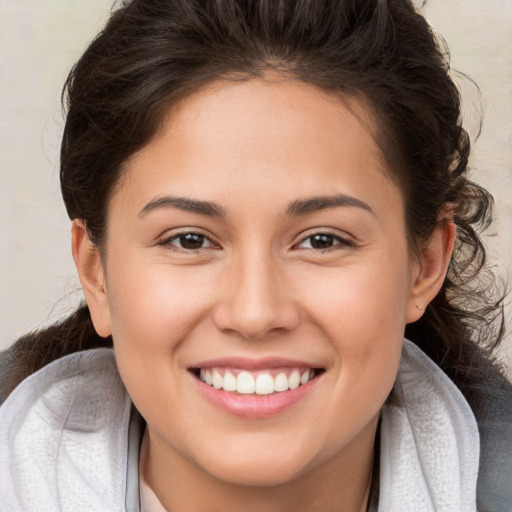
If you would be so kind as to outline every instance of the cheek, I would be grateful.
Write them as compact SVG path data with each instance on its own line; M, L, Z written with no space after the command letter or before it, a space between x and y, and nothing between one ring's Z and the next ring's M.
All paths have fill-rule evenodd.
M170 265L152 265L127 256L119 267L111 266L107 281L112 322L112 334L117 364L121 377L131 397L137 408L145 418L160 417L161 424L172 425L172 418L168 411L179 409L179 395L174 392L178 384L176 377L181 363L180 353L189 333L193 330L208 307L205 295L200 293L200 280L189 276L185 279L181 277L183 273L173 272Z
M409 266L407 258L394 254L387 255L385 253L375 258L353 262L349 265L323 273L317 273L312 280L303 280L301 295L309 298L308 308L317 323L330 332L334 339L341 337L346 349L361 351L377 349L389 339L402 338L405 327L407 306L409 299Z
M111 308L113 339L116 345L130 345L134 348L144 348L151 347L155 349L170 350L193 328L208 309L211 302L211 289L207 285L211 278L204 275L206 273L196 268L174 268L170 265L162 264L154 265L127 258L118 270L114 269L108 276L109 303Z
M350 402L349 410L357 410L364 407L377 412L393 386L400 359L405 327L405 317L409 294L409 266L406 249L401 252L384 252L370 261L360 260L339 270L336 275L320 276L310 286L315 288L316 292L309 291L308 295L314 298L309 303L310 320L327 334L335 353L333 364L338 380L333 384L339 395Z

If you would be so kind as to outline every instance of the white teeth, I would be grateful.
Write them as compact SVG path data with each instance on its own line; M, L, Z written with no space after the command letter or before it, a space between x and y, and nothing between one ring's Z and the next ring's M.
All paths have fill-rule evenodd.
M237 392L241 394L253 394L255 391L255 382L253 376L249 373L245 371L241 371L237 378Z
M276 392L288 391L288 378L285 373L279 373L276 377L274 381L274 388Z
M263 373L257 376L255 387L256 394L263 395L270 394L274 392L274 380L271 375Z
M217 389L221 389L223 386L223 379L222 375L217 371L219 370L214 369L212 375L212 383L214 388Z
M296 389L300 384L300 375L299 371L295 370L294 370L290 376L288 380L289 384L289 388L292 390Z
M224 376L223 390L228 391L236 391L237 389L237 380L231 373L227 372L226 372Z
M298 369L294 369L289 375L283 371L279 373L274 377L268 372L255 373L255 375L247 371L240 371L236 377L232 371L213 368L208 370L200 369L199 376L200 380L216 389L243 394L250 394L267 395L277 392L282 392L295 389L311 380L315 374L315 370L305 370L301 373Z

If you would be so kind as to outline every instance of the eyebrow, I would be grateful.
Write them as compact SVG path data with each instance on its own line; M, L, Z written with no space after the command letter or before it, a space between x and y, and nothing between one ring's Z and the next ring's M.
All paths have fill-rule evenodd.
M225 217L224 209L212 202L181 197L169 196L157 197L146 204L139 214L139 217L142 217L154 210L162 208L176 208L185 211L213 217Z
M330 208L345 207L355 207L360 208L374 215L376 215L368 204L354 197L343 194L337 194L330 196L317 196L309 198L296 200L290 204L287 210L287 216L299 216ZM163 208L176 208L180 210L213 217L226 217L225 210L220 206L212 202L182 197L169 196L155 198L145 205L139 214L139 217L143 217L152 211Z
M311 213L317 211L331 208L342 207L355 207L360 208L374 215L376 214L368 204L354 197L343 194L337 194L329 196L319 196L295 201L289 205L287 212L288 216L297 216Z

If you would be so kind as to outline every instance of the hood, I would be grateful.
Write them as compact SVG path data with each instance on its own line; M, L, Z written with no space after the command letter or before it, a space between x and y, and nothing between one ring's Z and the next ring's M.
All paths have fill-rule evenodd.
M118 374L112 349L97 349L71 355L53 362L21 383L0 408L0 510L4 511L119 511L124 510L127 485L127 456L130 439L131 402Z
M470 407L460 391L441 369L413 343L405 340L400 366L395 385L395 389L400 405L386 404L383 409L381 427L380 492L379 512L476 512L476 486L478 474L480 449L477 423Z
M139 420L118 374L112 349L97 349L67 356L48 365L21 383L0 408L0 507L3 512L18 512L30 510L61 511L105 511L138 510L137 468L141 433ZM414 345L406 340L395 388L401 405L385 405L382 411L379 512L471 512L476 510L476 485L479 461L479 440L476 422L469 406L457 388L441 370Z

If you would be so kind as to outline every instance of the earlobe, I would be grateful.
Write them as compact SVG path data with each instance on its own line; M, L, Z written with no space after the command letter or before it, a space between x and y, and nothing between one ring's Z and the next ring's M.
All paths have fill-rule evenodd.
M450 261L456 237L456 225L451 221L442 220L437 226L429 240L421 250L412 284L407 308L406 319L407 324L417 321L423 314L428 305L434 298L442 287Z
M75 218L72 223L72 253L82 287L86 296L86 299L94 326L98 334L103 337L111 336L111 319L103 263L98 249L90 240L84 221Z

